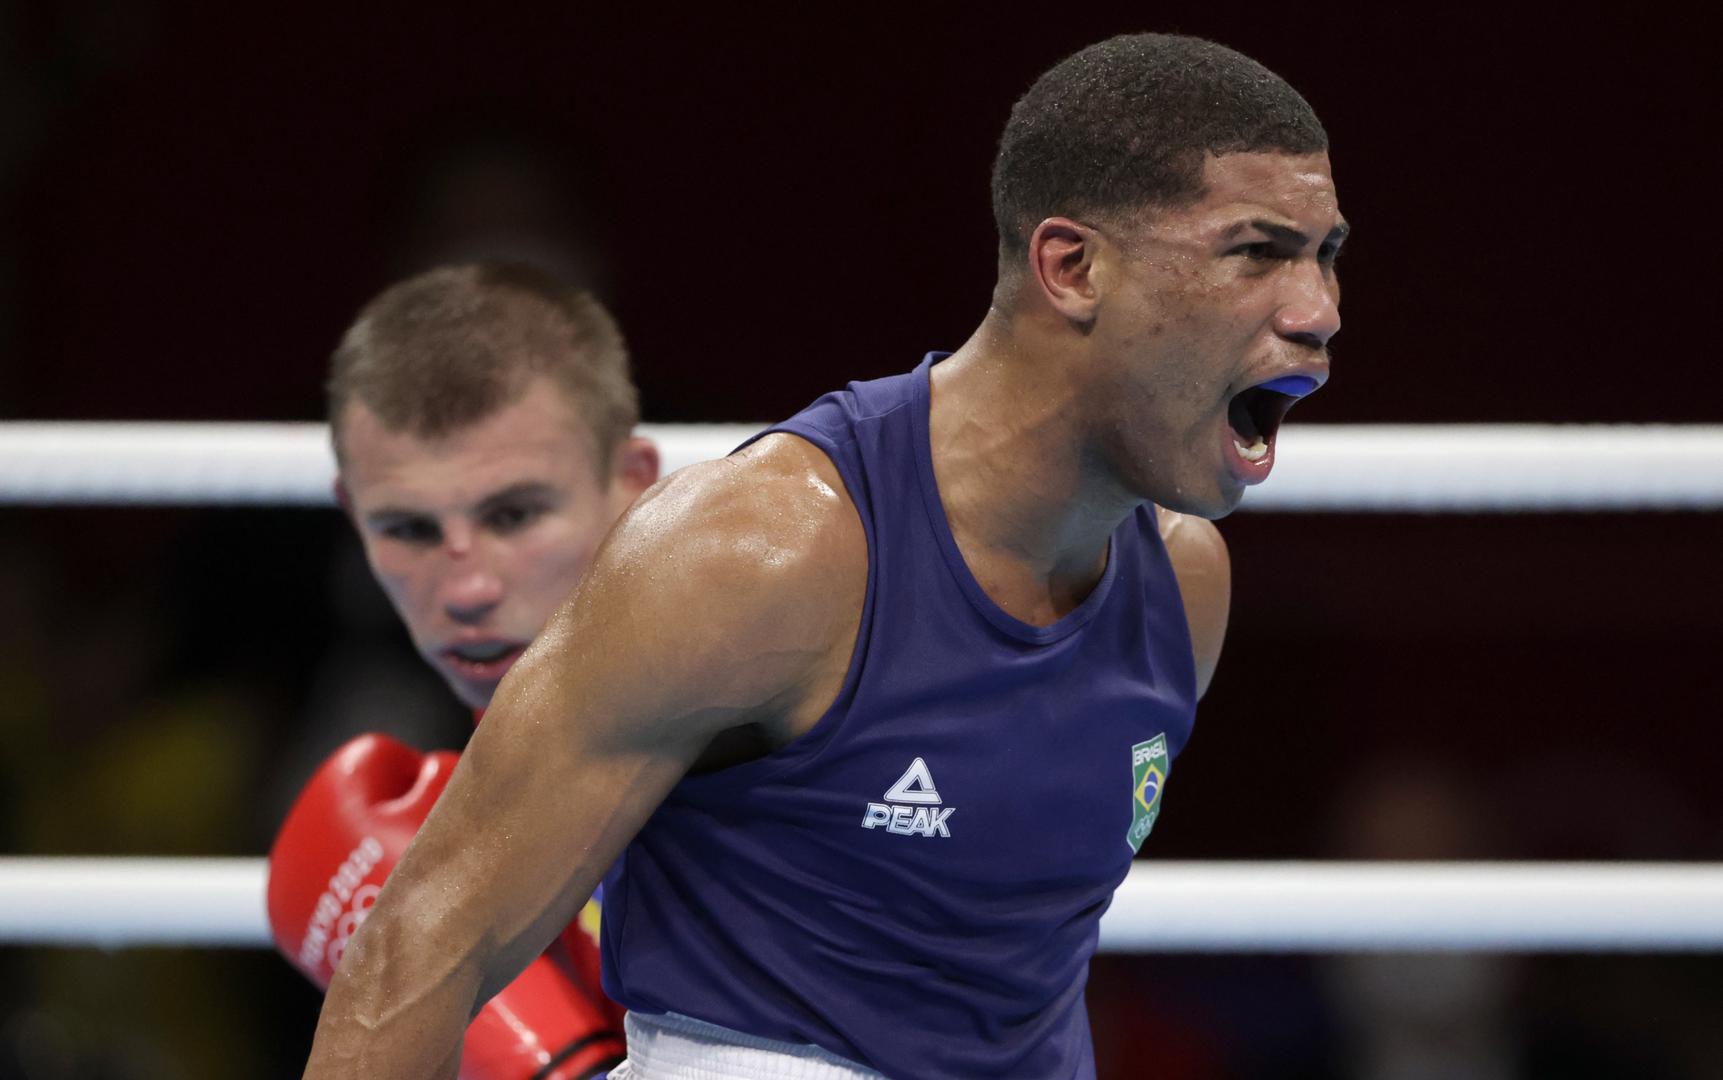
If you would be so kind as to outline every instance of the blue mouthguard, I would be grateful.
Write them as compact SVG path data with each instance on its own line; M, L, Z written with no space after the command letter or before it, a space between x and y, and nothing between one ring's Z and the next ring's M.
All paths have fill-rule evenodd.
M1298 375L1289 375L1260 384L1259 388L1277 392L1295 398L1299 398L1315 391L1319 385L1313 377Z

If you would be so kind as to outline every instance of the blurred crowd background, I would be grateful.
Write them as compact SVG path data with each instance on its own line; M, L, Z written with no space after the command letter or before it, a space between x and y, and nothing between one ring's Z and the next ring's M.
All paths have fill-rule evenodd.
M1208 35L1254 55L1301 88L1328 125L1343 208L1353 224L1335 379L1292 422L1723 421L1715 322L1720 67L1701 28L1642 6L1583 16L1576 9L1092 3L1029 9L951 3L826 9L503 3L443 15L423 6L250 8L125 0L0 4L0 419L320 420L326 355L357 306L395 277L453 258L512 254L588 282L613 305L630 340L649 421L768 421L849 379L891 374L962 340L986 306L995 258L986 184L993 143L1014 97L1059 56L1114 32L1159 28ZM1239 513L1222 524L1237 568L1232 630L1222 666L1144 858L1723 859L1718 647L1723 638L1723 515L1340 516ZM0 508L0 854L259 854L312 765L351 733L383 729L425 746L461 744L470 721L411 653L335 510ZM1615 956L1107 956L1095 963L1089 999L1105 1078L1723 1077L1723 958ZM281 959L259 951L0 949L0 1078L296 1077L320 999Z

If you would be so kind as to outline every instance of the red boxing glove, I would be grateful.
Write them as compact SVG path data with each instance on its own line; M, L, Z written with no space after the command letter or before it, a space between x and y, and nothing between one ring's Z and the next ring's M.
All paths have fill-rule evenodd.
M424 755L384 735L364 735L343 746L315 773L289 813L270 853L267 907L277 947L320 988L326 990L348 942L375 901L385 879L447 783L458 756L447 751ZM540 956L514 981L481 1009L466 1032L460 1072L463 1080L581 1080L601 1073L624 1057L623 1042L607 1018L603 1005L586 994L548 957Z

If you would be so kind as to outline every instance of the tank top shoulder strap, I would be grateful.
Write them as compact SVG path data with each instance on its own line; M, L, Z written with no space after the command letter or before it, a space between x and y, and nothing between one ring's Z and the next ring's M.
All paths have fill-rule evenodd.
M762 431L740 444L739 450L769 435L788 432L819 447L835 465L866 529L871 550L874 544L875 492L869 466L870 455L860 444L864 428L876 431L879 423L891 414L914 403L916 379L926 380L926 369L939 355L931 353L914 371L874 380L852 382L843 390L825 394L797 414Z

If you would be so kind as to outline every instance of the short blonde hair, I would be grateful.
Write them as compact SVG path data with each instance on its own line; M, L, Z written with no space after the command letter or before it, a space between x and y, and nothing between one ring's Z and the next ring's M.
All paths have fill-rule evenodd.
M592 295L532 266L506 263L477 263L436 268L391 286L363 308L333 354L327 387L330 422L338 458L341 452L339 423L351 402L364 402L388 429L434 439L476 422L517 400L533 377L548 376L561 386L592 435L601 477L607 476L615 450L639 420L639 407L624 340L613 318Z

